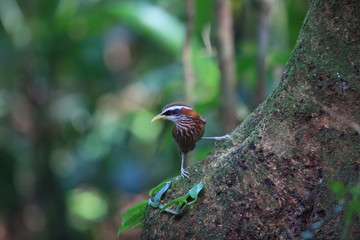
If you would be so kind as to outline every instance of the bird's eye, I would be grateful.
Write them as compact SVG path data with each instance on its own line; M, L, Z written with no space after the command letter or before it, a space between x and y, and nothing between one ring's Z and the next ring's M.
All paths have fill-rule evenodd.
M169 110L165 112L164 111L163 115L169 116L173 114L173 111L171 110Z
M170 116L171 115L180 115L181 114L181 110L179 109L172 109L174 110L169 110L164 112L162 115Z

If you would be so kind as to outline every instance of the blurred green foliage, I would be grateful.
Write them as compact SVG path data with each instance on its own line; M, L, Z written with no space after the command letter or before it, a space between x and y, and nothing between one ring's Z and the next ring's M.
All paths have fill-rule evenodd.
M185 28L184 22L185 16L184 3L180 0L116 0L0 0L0 9L0 184L2 196L0 200L0 232L5 239L115 239L120 211L130 202L145 199L141 194L161 180L179 174L180 158L171 136L171 124L163 120L150 125L150 121L167 103L184 100L184 84L180 58ZM206 51L202 38L205 28L210 29L210 42L215 46L216 21L214 11L215 1L196 0L195 35L193 41L193 65L197 81L195 88L195 107L208 121L206 136L223 134L218 118L219 83L220 79L217 58ZM236 62L238 78L237 96L239 101L238 114L239 122L255 107L256 61L258 27L258 1L242 0L232 0L236 49ZM306 0L278 0L271 2L270 27L266 74L266 93L271 92L276 87L295 42L307 8ZM211 142L200 142L195 153L195 160L202 160L214 146Z
M345 219L344 222L344 228L341 239L349 239L349 235L350 229L353 225L355 226L354 220L356 216L360 216L360 180L355 184L349 184L349 186L345 186L344 182L338 181L333 181L329 183L331 188L337 199L344 210L343 214Z
M332 211L332 213L326 215L310 225L308 229L307 229L301 233L301 240L314 239L316 238L316 232L320 230L322 226L332 221L342 215L344 220L343 227L341 236L341 240L351 239L349 234L351 227L356 227L356 222L355 218L360 215L360 184L359 180L356 184L352 183L347 186L342 182L333 180L328 180L328 184L332 192L337 200L337 204Z

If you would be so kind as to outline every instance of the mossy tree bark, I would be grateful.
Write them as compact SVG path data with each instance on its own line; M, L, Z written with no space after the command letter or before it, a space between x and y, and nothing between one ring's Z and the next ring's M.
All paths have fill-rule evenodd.
M302 231L308 229L311 224L325 217L331 219L316 232L317 239L339 239L343 228L343 217L333 217L337 202L330 189L327 180L338 180L348 183L358 181L360 165L360 136L355 130L321 110L324 105L351 121L360 123L360 0L312 0L295 48L285 70L279 87L232 133L233 141L228 140L219 144L209 157L190 169L191 182L181 179L174 182L163 201L167 202L186 193L190 187L201 181L205 186L196 204L190 206L179 216L174 216L151 209L142 234L142 239L298 239ZM353 226L350 230L350 239L360 239L359 219L355 219Z

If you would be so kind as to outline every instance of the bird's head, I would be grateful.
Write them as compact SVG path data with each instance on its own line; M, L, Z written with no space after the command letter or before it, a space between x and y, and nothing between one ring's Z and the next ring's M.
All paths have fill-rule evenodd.
M205 123L206 121L204 118L190 107L182 103L172 103L167 105L163 108L162 112L154 117L151 122L153 122L159 119L165 119L170 120L176 123L186 120L190 120L195 119L197 118L201 120Z

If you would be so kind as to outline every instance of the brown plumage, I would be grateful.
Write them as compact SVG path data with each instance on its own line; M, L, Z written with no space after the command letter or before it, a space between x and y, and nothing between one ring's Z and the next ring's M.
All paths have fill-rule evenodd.
M173 121L175 125L172 131L173 138L174 138L177 144L178 148L182 155L181 172L182 177L188 177L188 172L184 170L183 166L184 162L184 158L185 154L189 152L195 148L196 142L202 139L207 139L220 140L224 138L228 138L228 135L221 137L210 137L204 138L202 137L204 133L206 121L201 115L185 104L176 102L167 105L163 108L162 112L153 118L152 121L160 119L165 119Z
M172 133L173 137L175 140L179 149L179 151L185 154L193 150L195 147L196 142L200 140L204 134L206 121L203 117L192 109L182 108L173 128ZM172 108L170 107L175 106L184 106L189 107L185 105L180 105L168 104L164 109Z

